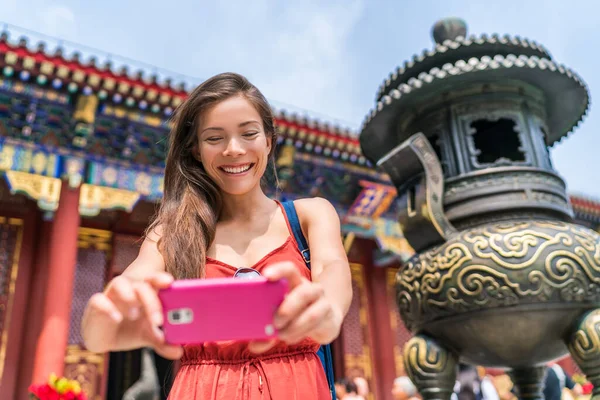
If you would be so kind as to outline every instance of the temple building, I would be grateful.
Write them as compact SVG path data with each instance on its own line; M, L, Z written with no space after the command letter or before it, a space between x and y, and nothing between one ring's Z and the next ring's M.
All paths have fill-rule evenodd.
M27 386L47 380L51 372L78 380L90 399L119 399L140 377L144 356L142 350L101 354L85 350L79 328L85 304L92 294L101 291L108 281L122 272L137 255L141 237L162 196L164 159L171 115L192 88L139 71L131 72L128 65L117 66L94 58L85 59L76 51L12 38L9 31L0 36L0 386L3 399L28 399ZM285 200L317 195L332 201L341 218L344 244L351 263L354 297L340 337L333 344L336 378L364 376L371 388L370 399L390 399L394 377L404 375L401 349L410 336L396 310L393 285L397 268L413 254L397 223L396 192L388 177L370 164L362 154L357 133L346 128L276 109L277 124L280 134L276 155L279 189L270 183L270 194ZM451 43L440 44L400 66L400 70L424 71L449 48L458 49L466 60L472 50L501 39L515 42L515 49L542 49L529 40L495 36L458 38ZM600 225L600 202L580 196L569 196L576 222L596 230ZM162 383L164 399L177 365L155 355L153 365ZM574 372L574 364L567 359L562 363L568 371Z

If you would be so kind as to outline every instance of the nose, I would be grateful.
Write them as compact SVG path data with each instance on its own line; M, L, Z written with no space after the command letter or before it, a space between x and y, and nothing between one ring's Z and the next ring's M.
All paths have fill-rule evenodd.
M228 142L226 147L223 153L224 156L228 156L232 157L241 155L245 154L245 150L239 141L235 138L231 138Z

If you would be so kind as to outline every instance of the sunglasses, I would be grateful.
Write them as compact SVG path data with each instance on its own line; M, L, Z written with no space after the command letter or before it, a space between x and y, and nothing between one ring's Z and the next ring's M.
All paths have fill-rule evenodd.
M234 278L246 279L250 279L259 277L261 276L260 272L252 268L248 268L244 267L246 268L238 268L234 274Z

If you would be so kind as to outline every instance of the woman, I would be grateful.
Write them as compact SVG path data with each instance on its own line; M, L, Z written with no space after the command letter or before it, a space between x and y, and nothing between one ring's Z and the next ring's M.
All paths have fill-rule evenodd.
M330 343L338 336L352 297L349 267L341 239L339 218L331 204L320 197L294 201L301 229L309 245L311 270L307 268L282 205L266 196L261 187L261 179L273 155L276 138L273 113L264 96L241 75L226 73L211 78L195 89L177 111L170 137L165 172L164 197L156 218L149 228L137 258L122 274L111 281L103 292L93 296L88 303L82 323L82 332L87 348L95 353L152 346L161 356L182 361L170 394L173 399L331 399L324 371L316 352L320 345ZM271 280L288 279L290 291L276 313L274 323L281 330L278 340L263 342L221 342L179 347L166 344L160 328L163 319L157 291L168 286L173 279L233 277L240 268L251 268Z

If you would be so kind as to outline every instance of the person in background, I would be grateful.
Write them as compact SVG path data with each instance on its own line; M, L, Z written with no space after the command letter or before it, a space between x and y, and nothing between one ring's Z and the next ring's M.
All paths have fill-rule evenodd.
M340 379L335 382L335 384L336 400L342 400L348 394L347 389L347 380L345 379Z
M394 396L394 400L418 400L421 398L418 394L416 386L412 382L408 376L402 376L395 379L392 391L392 395Z
M514 390L514 385L509 375L505 373L498 375L491 378L493 384L498 394L499 400L517 400Z
M353 381L357 388L357 394L365 398L368 396L370 391L368 382L365 378L361 376L358 376L353 379Z
M337 400L366 400L363 396L359 395L357 386L352 380L344 378L336 382L335 386L336 388L336 392Z
M546 400L561 400L565 388L571 391L572 395L578 396L582 394L582 389L580 385L576 384L560 365L553 363L548 366L545 378L544 396Z
M452 400L499 400L498 393L493 383L485 374L485 369L478 369L477 367L470 365L461 363L459 366L459 371L456 383L452 397Z
M496 387L494 383L493 377L489 376L486 371L485 367L478 366L477 369L478 375L480 382L480 390L482 394L482 398L486 400L500 400L500 396Z

